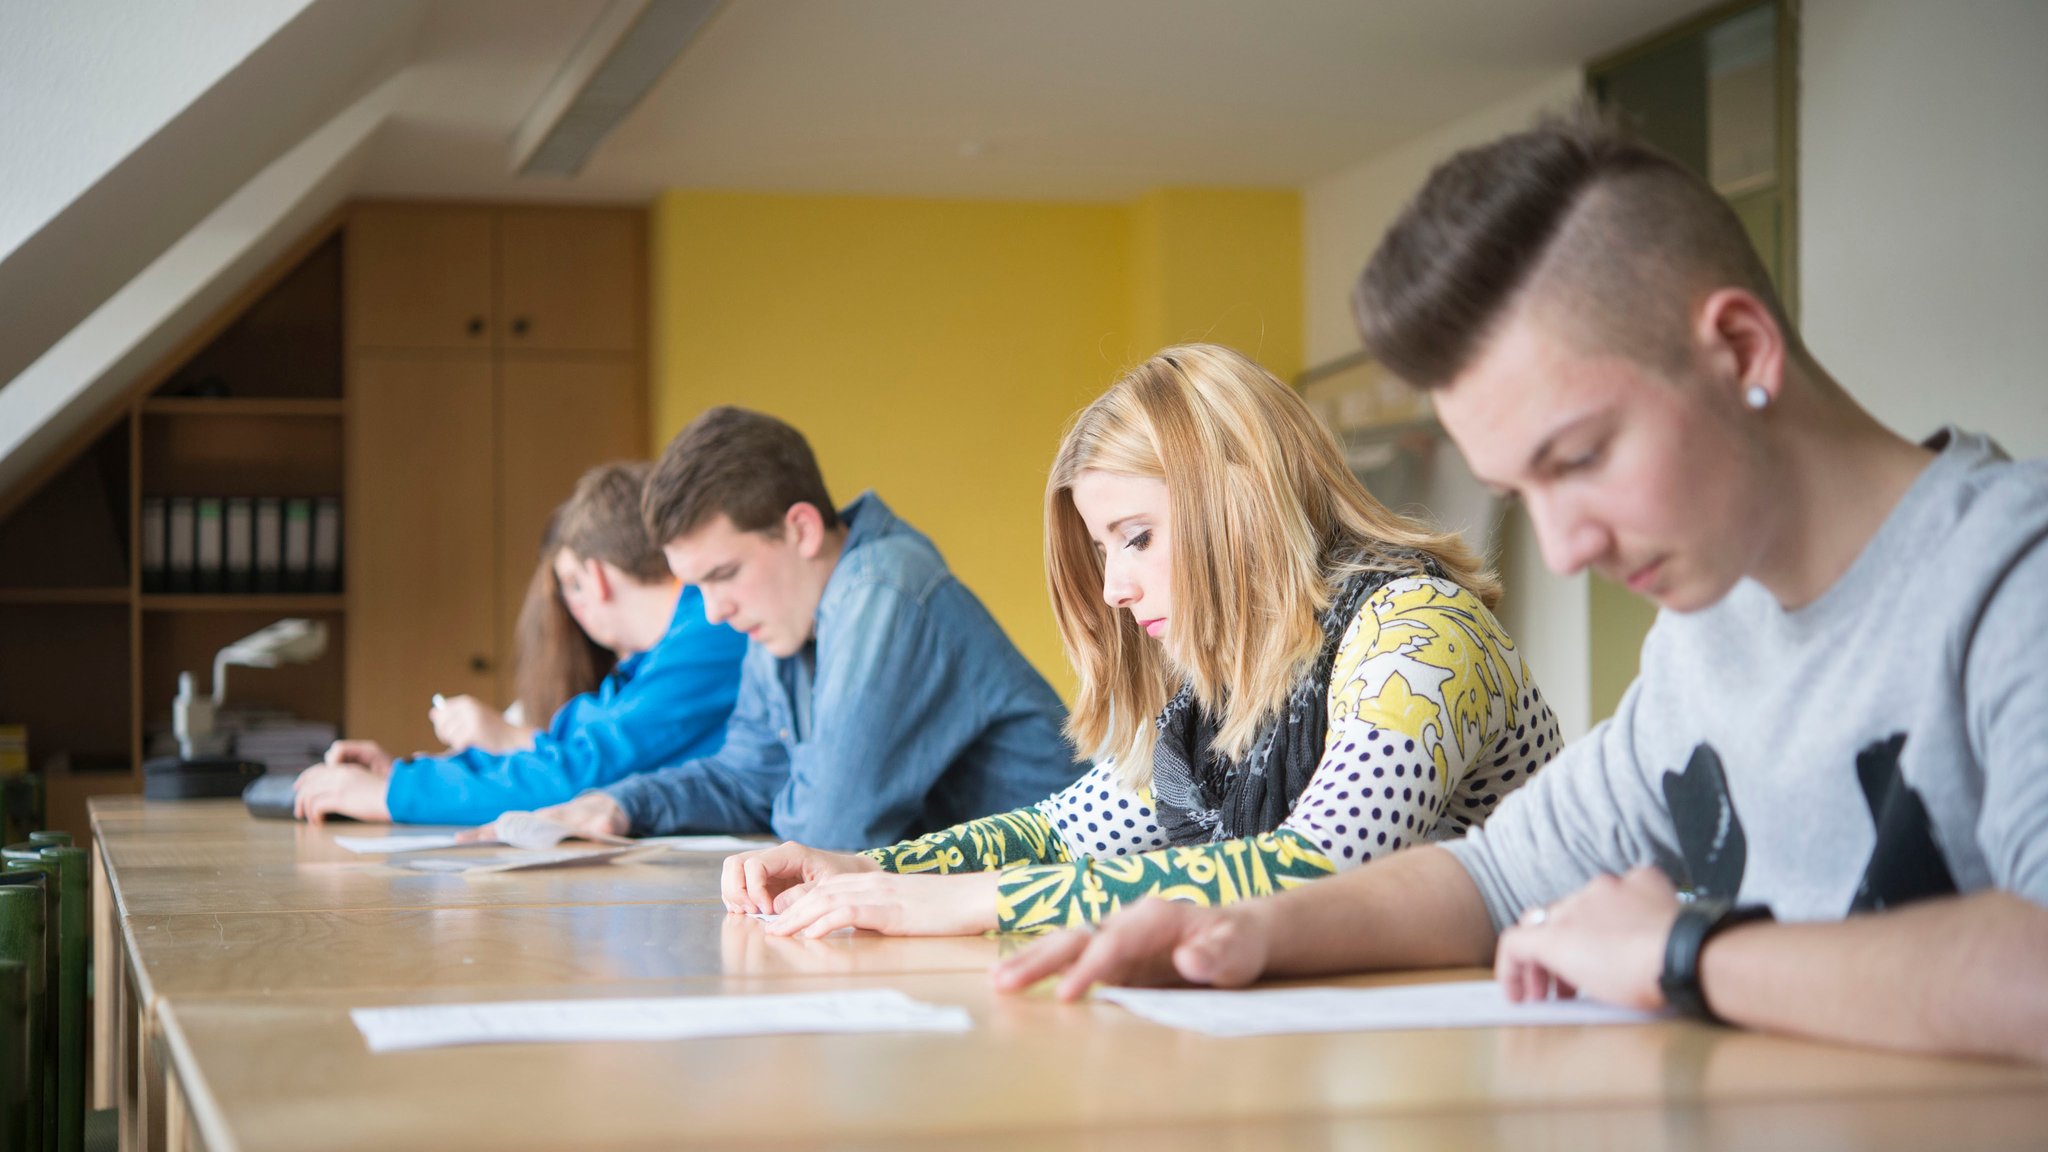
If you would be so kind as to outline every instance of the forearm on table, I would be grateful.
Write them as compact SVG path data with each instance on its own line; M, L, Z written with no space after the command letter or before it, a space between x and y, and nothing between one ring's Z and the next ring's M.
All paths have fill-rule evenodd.
M1068 861L1072 858L1047 819L1038 809L1028 807L958 824L922 837L861 852L889 872L944 874Z
M1477 966L1491 964L1496 937L1481 895L1462 866L1448 852L1431 845L1398 852L1355 870L1243 906L1248 912L1266 919L1269 945L1267 976L1307 976L1367 970Z
M1757 923L1736 927L1712 939L1701 957L1701 986L1716 1015L1744 1027L1931 1053L1996 1056L2048 1062L2048 910L2008 893L1994 891L1938 900L1837 922L1789 924Z

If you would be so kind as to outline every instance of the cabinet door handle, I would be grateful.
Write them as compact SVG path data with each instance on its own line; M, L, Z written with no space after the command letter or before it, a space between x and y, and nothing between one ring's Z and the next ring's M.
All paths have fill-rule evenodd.
M518 317L513 320L511 327L514 336L524 336L530 331L531 327L530 321L524 317Z
M485 329L485 320L479 316L473 316L468 320L466 327L467 333L472 336L482 335Z
M469 661L469 666L472 672L482 674L490 671L490 662L485 656L478 654L471 657Z

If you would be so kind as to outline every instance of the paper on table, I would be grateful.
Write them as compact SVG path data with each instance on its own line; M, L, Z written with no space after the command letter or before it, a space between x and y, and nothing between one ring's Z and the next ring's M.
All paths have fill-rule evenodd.
M466 842L471 847L503 845L526 849L548 849L571 837L617 846L662 847L676 851L730 853L769 847L771 842L718 835L652 837L638 840L612 836L576 836L569 827L524 813L505 815L494 827L495 839ZM362 836L334 836L336 845L356 854L404 853L457 847L459 842L454 834L404 834L378 837Z
M418 834L375 837L363 836L334 836L335 844L352 853L363 854L411 852L452 847L458 843L454 834Z
M504 814L490 826L499 842L519 848L534 849L550 848L566 839L575 838L613 845L630 845L635 842L623 836L578 833L568 826L530 812L512 812Z
M569 849L547 850L512 849L496 852L440 856L412 855L386 862L390 866L414 871L473 875L539 868L590 864L611 861L633 849L611 847L594 849Z
M919 1002L895 990L873 990L769 995L505 1002L352 1009L351 1017L373 1053L469 1044L661 1040L772 1034L881 1032L965 1032L972 1028L966 1009Z
M681 835L644 838L633 842L639 845L653 846L658 845L679 851L721 852L726 853L756 850L773 846L773 840L751 840L738 837L719 835Z
M1557 1000L1511 1003L1494 980L1365 988L1312 988L1229 991L1098 987L1095 998L1113 1002L1157 1024L1222 1037L1319 1032L1641 1023L1661 1019L1659 1015L1582 1000Z

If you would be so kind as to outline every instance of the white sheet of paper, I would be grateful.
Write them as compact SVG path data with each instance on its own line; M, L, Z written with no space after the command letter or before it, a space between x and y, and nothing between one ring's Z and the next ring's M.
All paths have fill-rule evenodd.
M612 847L541 850L504 847L499 851L438 856L412 855L386 862L389 866L412 871L477 875L543 868L581 866L608 862L632 850Z
M1222 1037L1321 1032L1643 1023L1661 1019L1658 1015L1582 1000L1511 1003L1494 980L1365 988L1316 988L1244 990L1097 988L1094 995L1161 1025Z
M659 845L679 851L731 853L755 850L773 846L774 842L765 840L752 840L722 835L680 835L642 838L634 843L641 845Z
M526 813L508 813L493 825L496 839L469 842L470 846L505 845L522 849L545 850L573 836L569 827ZM661 846L676 851L730 853L769 847L772 842L720 835L658 836L638 840L609 836L580 838L617 846ZM364 836L335 836L335 844L356 854L383 854L435 850L458 846L455 834L401 834L378 837Z
M502 815L491 826L499 842L518 848L529 849L546 849L572 837L607 844L624 846L634 844L632 840L621 836L577 834L568 826L530 812L510 812Z
M364 836L334 836L334 843L350 852L360 854L395 853L430 850L456 846L457 840L453 834L415 834L376 837Z
M904 1032L966 1032L973 1026L966 1009L919 1002L895 990L873 990L770 995L504 1002L352 1009L351 1018L374 1053L468 1044L633 1041L803 1033Z

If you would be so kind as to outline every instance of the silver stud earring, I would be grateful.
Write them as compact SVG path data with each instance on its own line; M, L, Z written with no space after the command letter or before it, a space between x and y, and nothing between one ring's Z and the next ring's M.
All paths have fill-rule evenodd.
M1751 410L1764 410L1771 402L1771 396L1768 390L1761 385L1750 385L1744 395L1745 402Z

